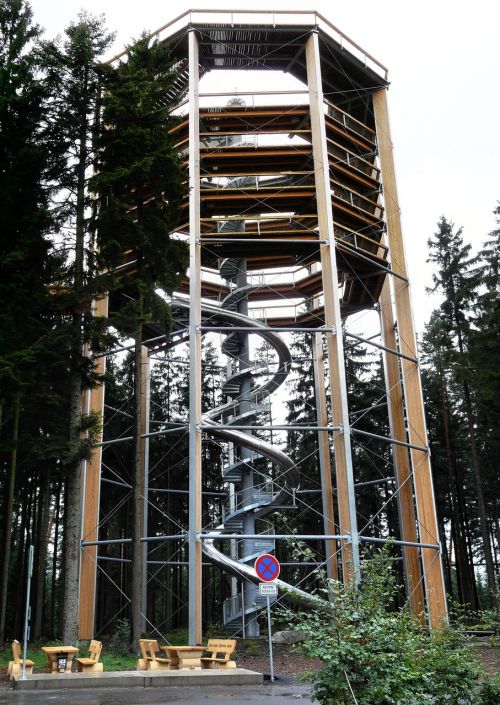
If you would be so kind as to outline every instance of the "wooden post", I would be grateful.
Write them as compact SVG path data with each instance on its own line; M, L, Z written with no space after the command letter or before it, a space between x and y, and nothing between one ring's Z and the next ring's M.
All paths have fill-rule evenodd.
M401 538L405 541L417 542L418 538L413 493L413 487L409 451L406 447L395 444L391 447L397 484L397 493ZM383 352L389 421L391 437L406 443L407 438L404 420L404 406L403 391L400 376L398 358L389 352ZM418 548L403 547L404 570L408 597L413 615L424 615L424 594ZM397 344L391 298L390 277L386 278L379 301L379 309L383 344L388 348L397 351Z
M359 581L359 540L357 526L351 449L350 428L347 400L344 355L335 247L330 180L319 51L318 34L314 30L306 41L306 60L310 105L311 127L319 233L319 238L329 242L320 246L324 298L325 326L333 331L326 334L333 413L333 425L342 429L334 432L335 463L337 482L337 495L340 529L341 534L349 535L349 540L341 541L342 555L343 579L346 584Z
M330 439L328 431L318 431L318 449L321 478L323 521L325 535L332 535L336 534L333 498L330 455ZM328 426L328 421L324 377L324 366L322 336L319 332L313 336L313 357L315 388L315 395L317 419L318 426ZM325 540L325 550L327 573L329 579L338 580L337 548L335 540Z
M102 448L98 447L93 450L91 461L82 464L82 522L81 541L97 541L98 537ZM96 592L97 557L97 546L82 547L81 556L79 590L78 636L79 640L91 640L94 635L95 598ZM87 391L83 400L83 412L97 411L103 419L105 387L104 382L96 388ZM108 310L108 300L107 296L97 300L94 305L94 316L107 316ZM97 359L96 366L96 372L100 375L104 374L106 366L106 357L102 356ZM102 428L99 440L102 441Z
M200 160L199 137L199 71L198 40L195 32L192 28L189 32L189 204L190 250L189 274L190 286L190 310L189 331L190 365L189 456L189 530L188 534L189 556L189 642L192 646L201 644L202 636L202 560L201 541L197 537L202 528L201 437L201 290L200 213Z
M149 433L150 427L150 363L147 347L143 345L141 351L141 435ZM145 538L148 534L148 506L149 466L149 437L142 437L140 447L142 467L142 488L141 495L142 499L141 520L141 535ZM141 614L142 612L141 629L144 633L147 629L147 602L148 572L147 567L148 547L148 543L144 542L142 546L143 554L143 573Z
M373 104L385 201L389 245L393 271L407 278L407 271L394 166L386 93L385 88L373 92ZM412 448L411 453L420 543L439 544L439 536L434 498L429 451ZM402 357L401 364L408 428L408 437L410 444L428 447L419 364ZM447 611L441 557L437 549L422 548L425 592L430 626L436 629L446 621ZM410 357L417 358L417 349L408 282L393 277L394 298L400 353Z

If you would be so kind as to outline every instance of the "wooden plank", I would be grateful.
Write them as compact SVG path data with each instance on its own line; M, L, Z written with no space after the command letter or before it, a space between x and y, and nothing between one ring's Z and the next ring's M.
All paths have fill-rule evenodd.
M318 431L318 452L320 464L322 496L323 524L325 535L332 535L336 534L333 496L329 433L325 431ZM324 377L323 342L321 334L317 333L313 335L313 356L316 409L318 426L328 426L328 418ZM327 574L328 579L338 580L337 545L335 540L325 540L325 551Z
M408 448L398 445L393 445L392 450L395 473L397 484L401 539L405 541L417 542L418 538L410 460ZM383 355L391 438L406 442L407 438L404 417L404 406L403 391L400 377L398 357L384 350ZM414 615L424 615L425 604L421 569L418 548L403 547L403 555L408 599ZM391 298L390 279L386 277L379 302L379 308L383 345L396 351L397 345Z
M318 37L316 33L312 33L306 43L306 56L311 118L312 140L317 194L316 198L320 238L329 240L329 244L319 246L323 276L325 325L336 332L326 334L333 413L333 425L343 429L333 433L337 484L337 499L341 534L349 534L350 540L341 542L343 579L346 584L357 582L359 578L359 544L354 497L349 417L347 405L343 342L341 328L341 318L338 288L338 276L335 253L333 218L328 163L328 159L319 56Z
M385 88L373 92L373 106L379 146L379 153L383 182L389 244L393 270L407 278L407 271L394 166L388 109ZM429 452L412 449L411 454L420 541L424 543L439 544L439 535L435 505ZM420 374L418 364L402 358L401 363L408 427L408 437L411 444L428 447ZM424 573L424 582L429 622L432 628L436 628L443 625L447 618L447 610L441 559L437 550L425 548L421 551ZM410 357L418 357L409 288L407 283L395 277L393 283L398 335L400 352Z
M81 640L91 640L94 635L94 625L97 561L97 546L87 546L82 548L81 555L79 590L78 637ZM99 508L102 447L94 448L90 462L83 464L82 471L83 475L82 520L81 541L98 541ZM103 419L105 386L103 382L98 388L88 390L84 396L83 412L96 411ZM94 316L108 316L108 296L96 300L94 307ZM97 357L96 372L101 375L105 373L106 356ZM98 440L102 442L102 428Z
M141 481L140 495L142 499L140 510L141 536L148 536L148 496L149 474L149 438L143 436L149 433L150 427L150 364L148 352L148 348L143 345L141 349L141 397L140 401L141 407L141 438L140 447L142 474ZM147 568L147 559L148 545L145 541L142 546L142 562L143 570L142 591L141 610L142 614L141 621L142 622L141 629L144 633L147 629L147 590L148 584L147 577L148 573Z

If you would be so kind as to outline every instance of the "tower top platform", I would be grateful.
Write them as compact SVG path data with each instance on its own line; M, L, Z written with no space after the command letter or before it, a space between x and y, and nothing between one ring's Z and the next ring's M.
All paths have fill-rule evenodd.
M193 9L185 12L153 32L150 37L169 42L174 55L181 61L187 59L188 49L187 35L190 30L195 30L199 37L199 60L203 73L214 70L275 70L289 73L306 84L305 42L311 31L318 31L320 42L321 67L324 93L336 94L348 99L353 92L373 89L388 85L388 69L316 11L208 10ZM119 54L110 61L118 59L124 54Z

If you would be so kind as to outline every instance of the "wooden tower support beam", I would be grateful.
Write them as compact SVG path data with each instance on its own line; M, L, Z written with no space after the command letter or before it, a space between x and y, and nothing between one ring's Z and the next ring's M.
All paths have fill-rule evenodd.
M102 448L99 446L93 450L91 461L82 464L82 520L81 541L98 541L99 507ZM79 591L78 636L79 640L91 640L94 635L94 627L97 563L97 546L85 546L81 551ZM103 383L96 388L86 391L83 402L83 412L88 413L92 411L97 412L103 419L105 387ZM103 297L95 302L94 315L106 317L108 312L108 297ZM102 356L97 359L96 372L100 375L104 375L106 364L106 357ZM102 441L102 428L99 440Z
M397 487L401 540L417 543L418 538L409 451L406 447L394 443L392 451ZM383 355L389 419L391 437L402 442L407 442L404 418L404 401L398 359L394 354L384 351ZM424 615L424 595L419 554L420 549L406 546L403 550L404 570L407 593L413 615ZM394 318L391 299L390 278L386 278L379 302L379 306L383 345L396 352L397 346Z
M411 449L411 455L420 542L427 544L439 544L439 538L427 437L419 366L417 362L401 357L401 366L408 427L408 440L414 446L423 446L427 450ZM373 104L385 203L389 245L393 271L407 278L407 271L394 166L386 93L385 88L373 92ZM446 619L447 611L441 558L438 549L422 548L425 592L429 622L432 628L440 627ZM393 277L393 290L400 352L411 358L417 358L417 349L408 282Z
M141 510L141 536L145 537L148 536L148 519L149 455L149 438L144 436L150 431L150 361L147 347L143 345L141 349L141 442L140 447L142 471L142 480L141 495L142 499ZM141 622L141 630L146 633L147 627L147 602L148 572L147 568L148 542L142 543L142 552L143 570L141 610L142 615Z
M320 245L324 298L325 326L333 331L326 334L333 415L333 425L342 429L334 432L335 461L340 532L350 537L348 541L342 541L342 557L343 579L346 584L359 581L359 540L357 526L349 419L347 399L342 329L336 258L328 156L318 34L314 30L306 42L306 56L311 122L311 135L313 150L316 196L320 239L329 243Z
M318 431L318 450L321 478L324 535L332 535L336 534L333 497L330 452L330 440L328 431ZM319 427L327 427L328 419L324 375L323 342L321 333L316 333L313 337L313 358L317 422ZM327 539L325 543L325 551L327 574L328 579L338 580L337 548L336 541Z
M189 557L189 643L193 645L201 645L202 635L202 557L201 544L198 535L202 527L202 458L201 409L201 296L200 167L199 127L199 55L198 40L195 32L192 28L189 33L189 193L190 261L189 259L190 303L189 338L190 356L189 431L189 528L188 535Z

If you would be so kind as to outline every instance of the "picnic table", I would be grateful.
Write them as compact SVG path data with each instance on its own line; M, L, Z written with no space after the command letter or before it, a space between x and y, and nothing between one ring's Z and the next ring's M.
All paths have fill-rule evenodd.
M202 646L179 646L161 645L160 648L166 652L170 661L170 668L173 670L190 669L190 670L202 668L201 657L206 648Z
M63 672L67 673L71 672L72 668L73 657L77 655L79 651L79 649L73 646L66 646L46 646L42 647L42 651L47 655L48 661L48 666L52 674L54 673L60 672L60 663L62 663L62 658L65 658L65 667Z

